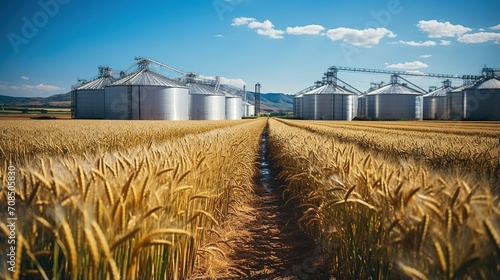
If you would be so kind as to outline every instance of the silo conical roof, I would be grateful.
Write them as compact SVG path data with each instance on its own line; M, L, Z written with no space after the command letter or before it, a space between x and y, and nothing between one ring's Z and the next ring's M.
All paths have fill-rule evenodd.
M422 94L412 89L405 85L401 84L388 84L386 85L367 93L366 95L370 95L391 94L395 94L414 95L420 95Z
M451 87L441 87L429 93L424 95L424 97L446 97L448 93L452 91L454 89Z
M101 77L86 83L76 88L76 90L80 90L97 89L102 89L107 86L112 84L116 80L112 77L105 76L107 77Z
M340 86L332 84L327 84L313 89L305 93L303 93L303 95L322 94L355 94L354 92Z
M477 83L473 86L472 85L471 89L500 89L500 80L499 80L496 78L489 78L491 79L482 80Z
M125 77L120 79L111 85L113 86L120 85L136 85L153 86L176 87L182 86L181 84L149 69L142 69Z
M191 94L210 95L224 95L223 93L219 92L215 92L215 88L212 87L207 85L195 83L190 83L189 86L189 93Z

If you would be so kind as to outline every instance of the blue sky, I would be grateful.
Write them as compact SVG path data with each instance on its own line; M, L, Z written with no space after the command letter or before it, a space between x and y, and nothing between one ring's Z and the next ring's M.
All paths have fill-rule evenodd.
M69 91L78 78L89 79L97 76L97 65L108 65L117 70L127 69L137 56L149 57L182 70L209 76L221 76L235 84L246 84L250 90L256 82L262 83L262 92L294 93L313 84L332 65L394 70L452 74L478 74L484 65L500 69L500 0L462 1L395 0L367 1L230 0L190 0L137 1L133 0L113 1L47 0L33 1L3 0L0 16L0 95L21 96L48 96ZM366 90L372 81L390 81L386 75L339 72L339 77L362 91ZM411 78L417 85L426 88L430 85L440 85L440 79ZM461 85L461 80L454 80L453 85ZM162 72L174 77L176 73Z

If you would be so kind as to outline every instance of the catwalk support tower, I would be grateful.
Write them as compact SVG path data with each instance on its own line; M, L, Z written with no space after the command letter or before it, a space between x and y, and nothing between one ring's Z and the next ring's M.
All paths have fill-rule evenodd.
M260 114L260 95L261 85L258 81L255 85L255 116L259 116Z

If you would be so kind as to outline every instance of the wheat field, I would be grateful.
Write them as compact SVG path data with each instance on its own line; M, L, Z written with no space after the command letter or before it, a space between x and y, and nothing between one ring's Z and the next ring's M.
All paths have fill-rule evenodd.
M318 265L334 279L493 279L500 273L500 213L498 161L500 124L451 122L349 122L261 119L229 121L88 121L78 120L44 121L4 121L0 127L0 181L3 185L0 197L0 250L7 253L9 233L6 206L9 200L7 188L9 166L16 166L15 208L18 219L16 225L16 271L9 271L5 262L0 263L0 279L142 279L243 278L230 263L234 243L224 235L228 216L237 217L237 208L245 206L254 196L262 133L267 126L267 150L285 185L280 188L286 205L293 205L297 218L286 223L296 223L316 243Z
M435 152L422 154L425 160L410 153L405 157L394 156L394 150L417 145L428 148L429 142L413 140L418 133L422 139L431 136L428 132L409 130L408 136L395 137L386 132L384 136L370 125L359 125L360 129L351 129L350 123L339 122L280 121L270 120L270 138L271 150L283 177L287 183L284 193L288 203L297 202L301 217L298 222L323 249L324 261L337 279L385 279L397 277L417 279L494 279L500 270L500 208L498 196L493 193L494 178L490 169L485 172L481 169L493 164L492 155L480 160L474 165L477 154L489 155L496 146L494 135L486 133L476 141L484 144L475 150L453 156L457 165L455 170L437 168L428 162L452 153L461 137L439 139L434 146ZM460 160L468 162L471 166L460 166Z
M258 155L259 139L265 120L232 122L154 123L104 123L101 130L89 130L95 127L84 122L71 122L72 128L60 123L39 130L34 126L16 127L16 123L6 128L32 132L23 134L17 131L17 137L25 138L12 149L19 152L24 166L18 166L16 202L18 220L17 229L17 271L11 274L2 263L1 278L82 279L185 279L192 273L196 262L200 262L215 254L224 254L216 242L217 228L233 205L244 199L251 190L251 180L254 169L254 160ZM31 151L29 147L37 144L50 151L49 156ZM96 146L88 145L82 136L87 133L97 142ZM54 139L68 140L67 146L71 151L64 151ZM9 234L3 214L0 230L5 236ZM3 206L8 199L3 192L0 201ZM106 141L106 137L115 137L116 141ZM42 135L37 139L27 136ZM1 138L8 143L12 139Z

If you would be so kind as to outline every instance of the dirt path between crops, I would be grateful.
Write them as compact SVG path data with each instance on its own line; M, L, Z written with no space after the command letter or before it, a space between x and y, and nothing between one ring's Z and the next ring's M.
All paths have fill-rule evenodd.
M278 171L272 168L272 163L268 158L266 130L261 140L261 156L259 162L260 175L257 179L256 196L245 211L234 217L234 223L238 223L241 229L239 242L230 256L242 279L325 279L321 276L321 271L318 267L318 253L312 241L307 238L299 228L291 205L284 206L285 202L282 198L281 187L284 183L278 179Z

